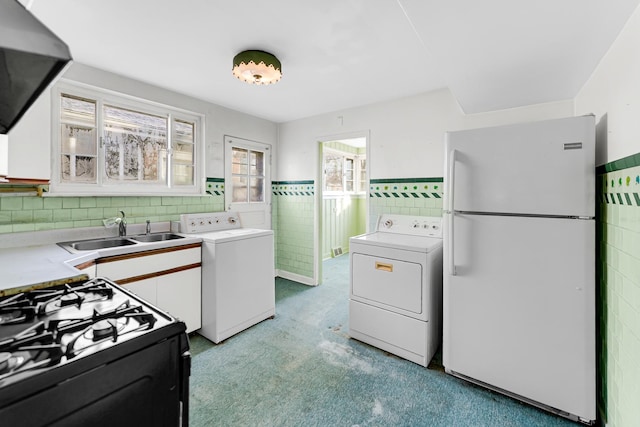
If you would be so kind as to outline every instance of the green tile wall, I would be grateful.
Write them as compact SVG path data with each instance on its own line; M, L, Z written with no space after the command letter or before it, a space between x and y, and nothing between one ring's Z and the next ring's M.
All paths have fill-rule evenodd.
M144 223L148 218L151 222L177 220L180 213L190 213L220 211L224 210L224 193L223 184L217 179L208 179L207 185L209 194L205 196L195 197L160 196L138 197L121 196L115 197L39 197L35 195L0 195L0 233L5 233L100 226L104 225L102 219L118 216L120 210L124 210L128 223Z
M442 216L442 196L443 178L422 178L394 179L379 179L371 180L369 187L369 213L370 221L375 221L380 214L398 214L428 216Z
M365 233L366 229L366 221L365 217L366 207L366 198L362 195L359 196L341 197L327 197L323 199L322 218L322 258L325 259L332 257L331 249L337 247L341 247L345 253L349 251L349 238L353 236Z
M310 278L314 278L314 219L315 185L312 181L273 181L272 186L272 221L275 237L276 269Z
M598 363L600 380L598 404L607 426L631 426L640 424L640 337L640 167L636 161L635 166L627 167L629 162L623 164L618 161L599 169L598 183L599 207L597 214L598 232L598 318L599 336Z
M315 185L313 181L282 181L272 183L272 224L275 236L276 254L276 268L285 271L313 279L314 273L314 223ZM386 179L370 180L369 212L370 230L379 214L386 213L431 216L442 216L442 178L412 178L410 179Z

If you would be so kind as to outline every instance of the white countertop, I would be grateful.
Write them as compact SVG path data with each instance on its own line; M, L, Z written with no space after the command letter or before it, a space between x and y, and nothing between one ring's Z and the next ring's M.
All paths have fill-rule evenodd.
M103 257L145 251L155 249L187 245L202 242L201 238L184 235L184 238L157 242L140 242L134 245L71 253L54 243L37 244L29 246L0 248L0 296L30 289L40 288L87 279L87 276L78 270L74 266Z
M43 287L80 280L82 274L75 268L65 262L69 259L71 254L56 245L43 245L18 248L0 249L0 269L2 273L0 277L0 295L5 291L13 289L20 289L32 287Z

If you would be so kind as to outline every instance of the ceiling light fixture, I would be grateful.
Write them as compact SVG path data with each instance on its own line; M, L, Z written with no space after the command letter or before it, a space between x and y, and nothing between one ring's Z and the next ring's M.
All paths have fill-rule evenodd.
M238 53L233 60L233 75L237 78L248 83L262 85L273 84L279 81L282 75L281 71L282 69L280 61L273 55L267 52L256 50L248 50Z

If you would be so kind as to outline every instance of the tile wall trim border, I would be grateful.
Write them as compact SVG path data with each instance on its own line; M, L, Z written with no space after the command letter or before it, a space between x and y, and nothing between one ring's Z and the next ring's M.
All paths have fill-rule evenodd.
M632 206L640 206L640 193L601 193L601 202L606 204L610 204ZM631 198L631 197L633 197L633 202Z
M640 207L640 153L602 166L597 169L598 173L598 196L601 203L608 205L615 205Z
M633 167L640 166L640 153L637 153L605 164L596 167L596 174L600 175L603 174Z
M443 177L432 177L430 178L397 178L375 179L371 179L370 184L394 183L411 183L434 182L443 182Z
M311 196L315 195L315 190L313 181L281 181L277 182L272 182L272 194L275 196Z
M390 199L442 199L442 190L441 185L443 182L442 178L416 178L412 179L385 180L379 179L370 181L369 194L369 198ZM421 185L425 183L435 183L435 185Z
M224 178L220 178L206 177L206 193L213 196L224 196L224 182L225 182Z
M311 180L301 180L299 181L272 181L272 186L275 185L313 185L315 181Z

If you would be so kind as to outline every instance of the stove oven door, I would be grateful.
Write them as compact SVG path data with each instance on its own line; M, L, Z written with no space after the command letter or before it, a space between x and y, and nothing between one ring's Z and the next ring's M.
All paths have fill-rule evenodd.
M188 425L188 380L190 360L186 335L177 335L170 338L131 352L137 340L121 343L90 356L80 358L0 390L4 397L10 396L21 397L0 409L0 424L14 427L23 426L171 426ZM51 384L52 378L56 378L55 383Z

